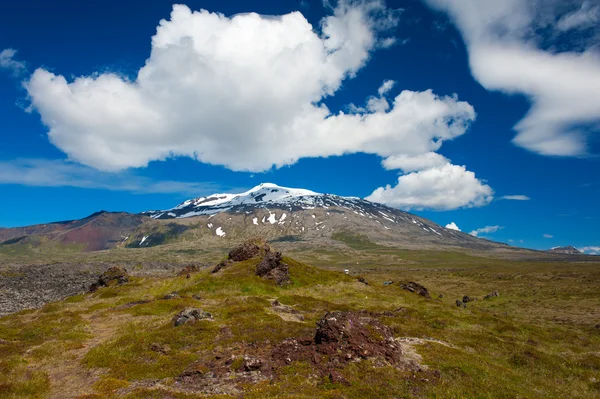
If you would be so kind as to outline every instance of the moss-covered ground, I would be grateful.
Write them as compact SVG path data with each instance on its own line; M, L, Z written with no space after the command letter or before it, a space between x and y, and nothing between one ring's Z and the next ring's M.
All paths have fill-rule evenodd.
M208 269L186 276L165 278L137 277L122 286L113 286L31 310L0 318L0 398L196 398L205 396L181 385L176 378L198 360L220 354L235 355L231 370L237 369L248 344L264 345L289 338L314 334L316 322L329 310L366 310L382 314L381 321L391 327L398 338L410 338L422 364L437 377L366 361L351 363L339 371L349 384L338 383L316 376L309 362L293 362L279 371L277 378L247 384L232 384L230 393L210 397L278 398L600 398L600 289L600 263L556 263L504 260L456 253L391 250L360 241L349 243L347 250L296 250L283 260L290 265L291 283L283 288L254 275L257 258L234 264L213 275ZM171 321L175 314L186 307L198 307L211 313L215 319L174 327ZM304 321L284 319L270 307L274 299L299 311ZM400 289L400 281L415 281L430 289L431 300ZM479 298L462 309L453 303L464 295ZM501 295L484 301L483 296L496 289ZM177 291L180 298L164 299L166 294ZM357 281L359 275L366 279L368 286Z

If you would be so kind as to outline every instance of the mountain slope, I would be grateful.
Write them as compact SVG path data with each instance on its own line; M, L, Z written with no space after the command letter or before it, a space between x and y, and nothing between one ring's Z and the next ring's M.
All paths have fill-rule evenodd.
M23 247L39 247L45 245L73 246L79 248L83 251L95 251L113 248L124 240L141 224L148 218L123 212L110 212L100 211L82 219L6 229L0 229L0 248L8 249L16 246Z
M171 209L148 211L142 214L156 220L140 226L127 242L127 246L134 247L152 246L164 242L164 229L170 231L178 224L186 225L186 238L195 239L212 237L222 239L230 238L243 239L258 235L272 240L291 241L322 241L328 239L355 239L409 248L438 247L466 247L476 249L493 249L507 246L474 237L461 232L445 228L415 215L355 197L345 197L329 194L321 194L308 190L282 187L269 183L264 183L246 192L238 194L215 194L186 201Z

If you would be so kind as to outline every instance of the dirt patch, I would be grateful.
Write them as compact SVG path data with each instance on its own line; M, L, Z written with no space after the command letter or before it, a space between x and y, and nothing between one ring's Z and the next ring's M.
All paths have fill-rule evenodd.
M286 321L303 322L305 317L298 311L291 306L281 304L278 300L274 300L271 304L271 308L266 310L271 313L273 313L277 315Z

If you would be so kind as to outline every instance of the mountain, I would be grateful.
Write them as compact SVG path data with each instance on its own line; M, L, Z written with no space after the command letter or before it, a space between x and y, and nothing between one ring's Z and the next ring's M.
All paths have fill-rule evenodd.
M122 246L130 248L142 248L171 243L193 242L195 246L217 247L232 239L237 241L259 236L272 241L309 244L316 247L337 245L341 242L356 247L376 244L399 248L414 249L446 249L459 248L477 250L493 250L512 249L508 246L479 238L454 230L445 228L431 221L418 216L359 198L318 193L309 190L283 187L270 183L263 183L245 192L237 194L232 193L216 194L188 200L170 209L147 211L137 215L120 212L98 212L82 219L0 230L0 251L14 253L24 250L55 247L60 251L67 249L75 251L96 251Z
M113 248L122 242L140 225L148 218L142 215L135 215L123 212L112 212L100 211L79 220L64 221L23 227L0 229L0 249L9 250L15 250L25 248L35 248L45 246L68 246L81 251L95 251Z
M237 194L215 194L186 201L170 209L146 211L142 214L155 220L139 227L130 237L126 244L130 247L145 247L165 243L182 234L189 239L225 239L230 238L243 239L258 235L275 241L321 241L331 239L339 241L368 242L407 248L442 247L466 247L474 249L508 248L508 246L474 237L458 231L445 228L418 216L359 198L318 193L309 190L283 187L270 183L263 183L245 192Z
M581 254L583 253L576 248L572 246L565 246L561 247L555 247L547 251L551 253L561 254L565 254L572 255Z

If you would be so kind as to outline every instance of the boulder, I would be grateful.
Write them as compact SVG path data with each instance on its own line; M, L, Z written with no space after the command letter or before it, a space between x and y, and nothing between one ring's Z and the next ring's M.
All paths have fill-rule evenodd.
M499 297L499 292L495 290L491 292L484 296L484 299L490 299L494 297Z
M430 295L427 289L423 286L415 282L409 282L401 284L401 288L410 292L416 293L417 294L426 298L430 298Z
M196 321L208 319L213 319L213 316L209 313L197 308L186 308L173 317L173 322L174 326L179 326L185 324L191 323L195 323Z
M256 267L256 275L263 278L275 280L278 285L283 285L289 283L290 279L289 274L289 266L282 261L282 253L278 251L276 252L268 252Z

